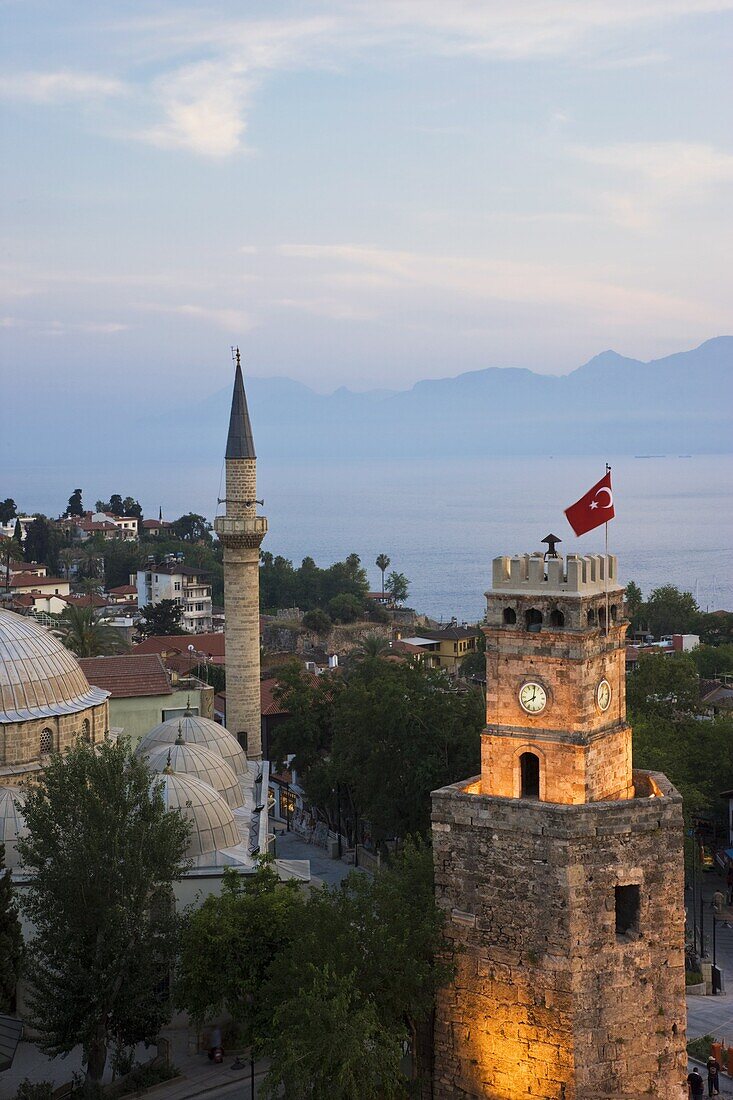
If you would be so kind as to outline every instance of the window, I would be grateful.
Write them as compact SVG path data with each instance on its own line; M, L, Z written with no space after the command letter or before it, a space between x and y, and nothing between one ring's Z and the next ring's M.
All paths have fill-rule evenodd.
M49 727L45 727L41 732L40 739L40 745L39 747L41 755L47 754L51 752L53 748L53 732Z
M181 583L177 581L178 582L174 582L174 590L176 591L180 591L181 587Z
M636 885L615 886L615 928L617 936L624 936L631 932L639 932L640 898L640 887Z
M87 742L91 742L91 735L90 724L88 719L84 719L82 723L82 727L81 734L83 740Z
M565 617L563 612L556 608L551 612L550 619L550 624L555 627L564 627L565 623Z
M596 622L596 615L595 610L592 608L587 611L587 624L590 626L594 626Z
M520 797L524 798L539 799L540 787L540 762L538 757L534 753L526 752L520 756L520 778L521 782L520 793Z
M503 612L503 623L510 625L516 624L517 618L515 610L511 608L505 608Z
M618 610L617 609L617 605L613 604L610 607L610 618L614 623L617 619Z
M540 632L542 627L543 619L542 613L537 608L532 608L525 613L525 618L526 630L529 632Z

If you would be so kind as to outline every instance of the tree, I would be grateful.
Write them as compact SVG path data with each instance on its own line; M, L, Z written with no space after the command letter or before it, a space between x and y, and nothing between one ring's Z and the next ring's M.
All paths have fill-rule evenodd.
M177 635L185 632L182 627L181 620L183 611L182 606L172 599L163 599L159 603L144 605L140 610L141 618L137 625L137 632L142 638L164 635Z
M293 666L280 675L277 696L290 717L273 731L272 751L279 761L294 753L293 766L301 778L307 798L327 815L332 827L338 811L333 793L338 783L343 794L340 816L351 840L356 832L356 819L369 821L374 842L418 833L428 835L430 824L430 791L478 772L480 759L480 731L486 719L481 691L457 691L442 672L416 665L369 659L354 664L347 677L322 677L316 682Z
M333 625L330 616L326 612L319 608L315 608L303 614L302 624L306 629L311 630L320 635L327 635L330 631Z
M79 516L83 516L84 510L82 500L82 489L76 488L72 493L68 501L67 510L67 515Z
M199 908L189 912L183 927L175 991L176 1003L199 1024L227 1012L245 1032L251 1043L267 1029L262 992L268 968L276 956L297 934L303 902L297 883L293 881L281 884L277 873L267 859L263 859L253 877L244 879L231 871L225 872L220 896L210 895Z
M195 543L197 542L212 543L211 533L212 527L205 517L194 513L188 513L180 517L172 523L171 530L174 535L185 542Z
M380 553L376 560L376 564L381 572L382 580L382 597L384 597L385 591L385 573L391 562L390 558L385 553Z
M664 585L652 591L648 600L643 606L642 618L650 631L656 638L673 633L689 633L695 624L699 609L691 593L681 591L673 585Z
M719 645L709 645L701 644L689 654L696 666L700 677L710 679L733 674L733 644L728 643Z
M80 742L62 756L54 753L27 796L24 811L28 835L18 841L18 853L31 874L21 903L36 933L28 946L31 1018L43 1051L54 1057L82 1044L88 1084L101 1080L111 1042L123 1047L154 1039L171 1014L168 997L162 993L175 953L177 922L171 888L188 867L185 856L190 825L178 812L167 811L161 792L145 762L135 757L127 741L90 745Z
M376 634L369 634L362 638L359 644L353 652L356 657L363 659L373 659L385 656L390 653L391 649L389 640L382 635Z
M638 625L639 617L643 604L643 598L641 589L633 581L629 581L625 589L625 599L627 615L633 626Z
M343 593L332 598L328 604L328 613L334 621L342 623L348 623L357 621L363 613L363 602L356 596L347 593Z
M12 538L22 552L23 535L22 526L19 519L17 517L16 520Z
M643 653L636 668L629 678L627 685L627 705L634 714L658 715L671 718L677 715L699 713L700 705L699 679L694 660L687 653L674 656L658 653Z
M386 586L386 590L391 600L392 604L402 603L408 598L408 587L409 583L407 578L404 574L392 571L387 579Z
M124 498L122 505L123 510L122 514L126 516L135 517L142 519L143 515L142 508L139 502L130 496Z
M129 646L120 631L96 619L93 608L69 604L59 618L59 631L64 645L79 657L91 657L125 652L129 650Z
M466 656L461 663L460 668L460 673L463 678L471 680L475 679L485 683L486 681L486 657L485 652L477 651Z
M62 543L59 533L49 522L45 516L39 515L31 523L28 527L24 547L24 559L29 562L34 561L46 564L51 573L56 573L59 568L59 554Z
M113 588L123 584L128 584L131 575L136 573L143 560L143 554L139 547L134 541L123 539L112 539L105 543L103 553L104 580L107 589Z
M9 1014L14 1011L16 988L20 977L23 952L23 941L14 894L10 869L5 870L5 846L0 841L0 1013Z
M17 507L15 501L11 498L6 498L0 502L0 523L6 524L8 523L17 516Z

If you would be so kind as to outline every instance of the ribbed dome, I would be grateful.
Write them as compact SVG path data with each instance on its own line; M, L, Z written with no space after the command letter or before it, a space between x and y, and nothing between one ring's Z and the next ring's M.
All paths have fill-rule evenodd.
M168 772L154 778L162 781L162 794L167 809L180 811L193 825L186 853L200 865L210 862L203 858L210 854L239 844L241 840L231 809L220 795L210 786L192 776Z
M141 740L136 750L137 755L147 755L153 746L159 744L173 744L179 736L179 731L185 743L201 744L219 754L239 776L248 776L247 757L238 742L225 728L212 720L194 715L185 715L180 718L172 718L153 728Z
M110 692L90 686L75 657L57 638L31 618L0 609L0 724L20 722L45 717L76 713L90 707L104 703Z
M15 846L15 842L19 836L24 836L28 833L23 816L14 803L24 804L26 796L16 788L0 787L0 843L5 844L5 863L8 868L16 867L19 862Z
M172 745L159 743L150 747L146 754L148 763L153 771L162 773L168 765L174 773L195 777L216 790L231 808L242 807L244 800L240 782L233 770L218 753L201 744L176 743Z

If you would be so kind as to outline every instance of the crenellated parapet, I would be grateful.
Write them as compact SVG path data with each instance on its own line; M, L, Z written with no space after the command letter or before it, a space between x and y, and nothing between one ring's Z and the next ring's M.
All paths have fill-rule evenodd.
M618 588L617 557L611 554L578 555L570 554L547 559L540 553L498 557L493 560L492 575L492 590L512 591L521 594L548 594L560 592L590 595Z

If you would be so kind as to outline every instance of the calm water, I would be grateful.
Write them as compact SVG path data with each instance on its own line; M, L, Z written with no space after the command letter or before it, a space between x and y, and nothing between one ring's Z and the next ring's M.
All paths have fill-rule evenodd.
M603 529L575 540L562 511L604 474L604 460L586 456L571 458L490 458L463 463L454 460L275 464L260 459L259 487L271 528L264 546L297 562L308 553L322 566L355 550L368 567L372 587L379 588L379 573L373 563L380 551L389 554L393 567L410 579L410 604L436 617L474 620L483 614L483 594L490 581L491 560L495 555L542 549L540 540L551 531L563 539L561 551L597 552L603 550ZM733 455L612 460L617 519L609 525L609 548L619 555L622 580L634 579L645 592L665 582L693 590L702 609L733 608ZM116 490L139 497L147 515L157 515L161 502L167 519L190 510L213 516L220 491L221 469L147 467L137 472L132 464L124 469L97 470L87 478L66 469L28 469L5 473L2 496L13 495L20 505L58 514L74 486L83 485L87 503Z

